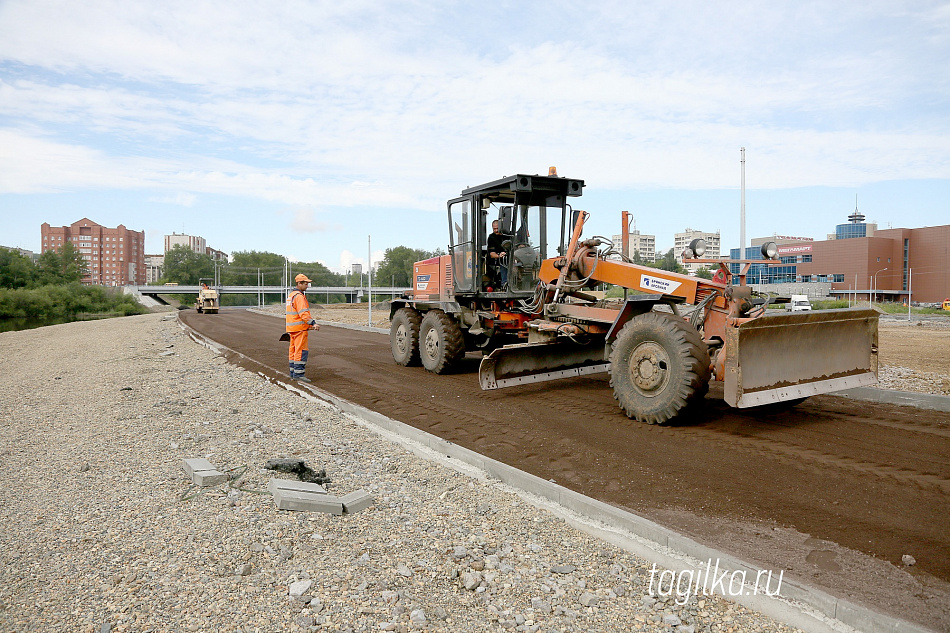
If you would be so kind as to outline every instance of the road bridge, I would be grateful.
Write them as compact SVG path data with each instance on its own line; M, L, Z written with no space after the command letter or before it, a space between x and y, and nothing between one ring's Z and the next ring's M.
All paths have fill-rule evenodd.
M127 287L134 293L156 298L160 295L179 294L197 294L200 289L200 285L169 285L141 285ZM343 295L347 296L347 302L354 303L367 294L369 288L327 286L315 287L311 286L306 292L307 296L312 296L318 301L320 296ZM221 294L278 295L284 296L289 289L282 286L249 285L251 286L217 286L213 287ZM372 288L373 295L381 299L388 297L396 297L410 289L401 287L377 287Z

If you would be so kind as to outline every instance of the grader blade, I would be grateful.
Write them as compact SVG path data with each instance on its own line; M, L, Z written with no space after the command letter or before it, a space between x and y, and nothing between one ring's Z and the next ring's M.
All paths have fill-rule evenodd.
M742 408L791 400L844 389L875 384L878 370L878 313L870 309L839 309L763 316L726 331L725 400L730 406Z
M481 361L479 371L479 380L482 390L490 390L597 373L606 373L609 369L609 363L605 361L605 349L603 344L586 346L563 342L529 343L510 345L495 350Z

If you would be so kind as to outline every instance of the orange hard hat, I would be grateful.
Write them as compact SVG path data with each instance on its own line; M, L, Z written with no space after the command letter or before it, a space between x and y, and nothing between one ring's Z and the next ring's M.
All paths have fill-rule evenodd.
M306 275L302 274L298 274L295 278L295 283L306 282L311 283L311 279L309 279Z

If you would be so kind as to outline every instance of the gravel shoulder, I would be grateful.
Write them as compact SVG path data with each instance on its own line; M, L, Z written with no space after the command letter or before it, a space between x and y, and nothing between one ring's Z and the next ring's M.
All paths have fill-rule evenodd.
M879 327L879 358L881 366L880 381L882 388L950 396L950 317L936 317L924 320L918 319L910 321L892 318L881 319Z
M41 630L112 631L391 630L482 631L508 629L523 631L797 631L716 596L692 596L683 604L649 591L651 564L579 532L496 483L460 473L422 459L386 441L334 409L313 403L227 361L188 339L175 322L155 314L0 334L0 356L6 361L0 391L0 521L0 631ZM271 473L260 468L268 458L297 456L331 476L330 492L340 495L363 488L376 496L374 507L344 516L278 511L269 496L250 492L265 489ZM180 463L186 457L203 457L222 468L248 467L239 491L217 486L188 501L181 500L189 485Z

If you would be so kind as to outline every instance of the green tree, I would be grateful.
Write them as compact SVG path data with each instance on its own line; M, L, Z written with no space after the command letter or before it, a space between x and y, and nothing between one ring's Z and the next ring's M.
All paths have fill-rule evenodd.
M37 268L29 258L14 250L4 248L0 248L0 288L18 288L31 286L34 282L38 275Z
M164 279L171 282L175 282L184 285L197 285L200 278L214 278L214 264L210 256L206 254L199 254L182 245L176 245L166 253L164 260Z
M696 272L696 276L700 278L711 280L713 276L713 274L708 267L702 265Z
M38 260L37 285L43 285L52 284L56 285L73 282L80 282L88 273L88 266L81 253L75 250L71 242L66 242L59 252L51 249L42 253Z
M232 253L232 261L223 268L222 278L227 285L256 285L259 273L262 277L264 285L280 285L284 283L285 266L289 263L291 279L287 282L288 286L293 286L293 276L302 273L307 275L312 281L312 286L343 286L343 276L332 272L320 262L287 262L284 256L269 252L247 251L240 251Z
M71 242L66 242L60 252L61 272L64 283L79 282L89 273L87 261L79 251L77 251Z
M385 286L393 284L397 287L408 287L412 285L413 264L418 261L426 259L443 254L441 250L429 251L401 246L386 249L383 259L374 273L374 285Z
M59 280L59 276L58 272L61 267L61 260L59 254L54 250L50 249L43 252L38 259L37 264L37 285L57 284Z
M260 279L266 285L274 285L281 286L284 282L285 257L276 253L251 251L237 251L233 253L230 263L220 263L221 272L220 279L224 285L257 285Z
M230 265L237 267L248 268L280 268L282 271L285 264L285 257L279 254L263 251L255 251L237 251L232 254Z
M663 257L659 260L657 262L656 268L678 273L685 273L685 269L676 261L673 248L670 248Z

